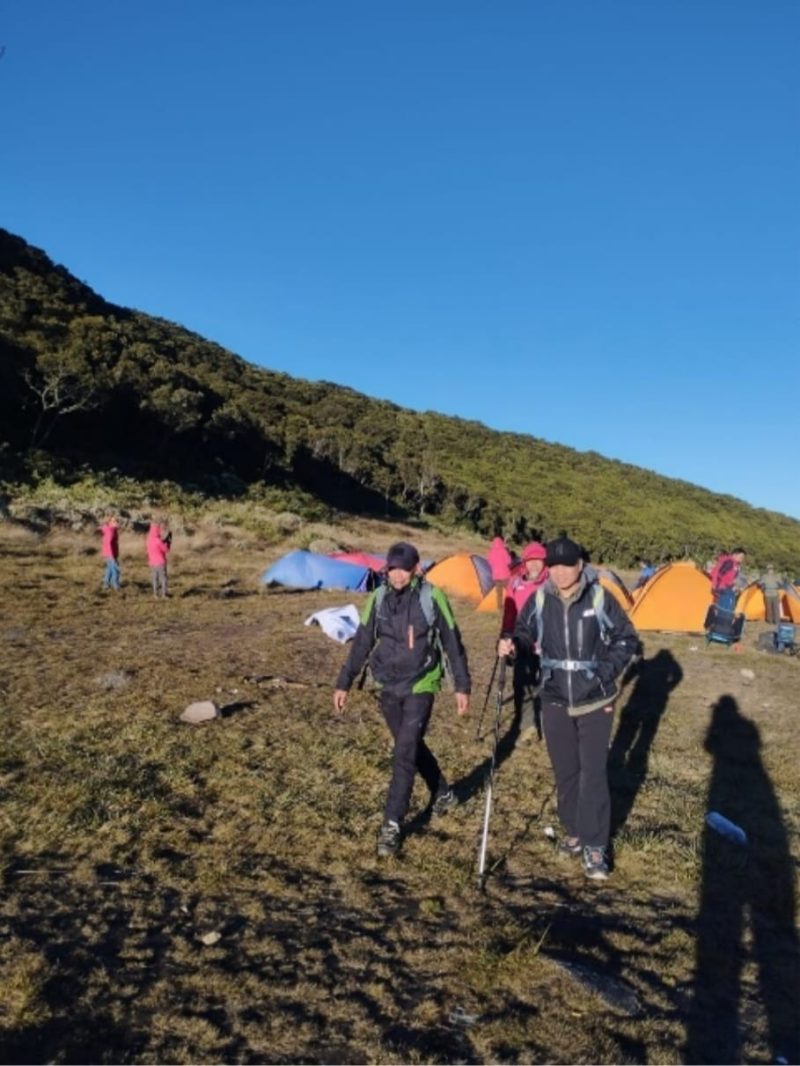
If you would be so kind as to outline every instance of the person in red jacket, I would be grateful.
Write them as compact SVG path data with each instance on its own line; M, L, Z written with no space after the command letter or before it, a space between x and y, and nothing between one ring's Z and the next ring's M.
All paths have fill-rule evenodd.
M109 588L115 590L120 590L119 543L118 535L119 525L118 520L113 516L108 516L100 531L102 536L101 556L104 560L105 566L102 584L103 589Z
M162 534L161 524L153 522L150 526L146 540L147 559L150 569L153 592L154 596L166 598L168 594L167 559L171 544L171 535L168 531Z
M512 571L506 586L501 627L501 639L512 636L519 612L530 597L547 580L548 571L545 565L546 548L540 542L531 542L523 549L520 562ZM525 649L515 657L513 684L515 712L520 730L520 742L529 743L537 734L537 706L536 688L539 670L538 656L530 649Z
M741 569L746 553L742 547L736 547L729 553L723 553L719 555L709 575L711 579L713 593L715 600L719 600L720 593L738 590Z

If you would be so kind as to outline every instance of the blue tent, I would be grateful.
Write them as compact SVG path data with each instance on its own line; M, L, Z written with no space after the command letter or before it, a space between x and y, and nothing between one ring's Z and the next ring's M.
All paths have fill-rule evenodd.
M369 568L340 561L324 555L301 550L297 550L287 554L273 564L260 578L263 583L269 585L276 584L294 588L305 589L330 588L357 591L368 591L372 574Z

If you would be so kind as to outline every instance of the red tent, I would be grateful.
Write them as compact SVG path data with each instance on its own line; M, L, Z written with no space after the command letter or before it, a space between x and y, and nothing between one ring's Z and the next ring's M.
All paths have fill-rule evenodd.
M330 553L330 557L345 562L360 566L366 567L376 572L382 571L386 564L386 557L364 552L344 552L338 551Z

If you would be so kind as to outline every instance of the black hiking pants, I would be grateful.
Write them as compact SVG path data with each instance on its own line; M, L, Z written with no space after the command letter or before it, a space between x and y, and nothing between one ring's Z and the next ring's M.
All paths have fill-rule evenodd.
M521 733L538 726L537 687L539 675L539 657L526 649L519 649L513 660L513 689L515 713Z
M608 753L614 715L603 708L571 718L565 706L543 701L542 708L543 731L556 782L559 818L568 837L579 837L582 845L592 847L606 847L609 841L611 805L607 774Z
M425 743L424 737L429 721L434 700L433 693L401 695L383 691L380 698L381 711L394 739L393 769L385 809L384 819L401 824L408 810L416 771L420 773L433 797L447 791L448 785L433 754Z

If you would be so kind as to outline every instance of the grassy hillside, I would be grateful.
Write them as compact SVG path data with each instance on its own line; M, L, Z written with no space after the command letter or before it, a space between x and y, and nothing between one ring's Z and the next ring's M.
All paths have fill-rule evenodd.
M142 538L126 528L121 538L122 594L101 594L98 547L86 532L36 535L18 525L0 523L0 583L15 592L0 602L0 633L6 653L0 671L4 739L0 767L0 1041L6 1062L641 1063L797 1061L800 984L796 883L800 814L796 758L798 659L765 656L754 647L763 625L748 626L740 653L686 636L648 635L643 663L621 697L610 762L615 830L613 879L602 885L586 882L577 867L558 857L544 829L556 823L551 775L542 743L518 749L509 705L504 706L486 892L476 889L476 862L491 737L475 733L492 665L497 619L454 602L471 662L476 696L471 716L458 719L450 693L437 698L430 739L464 804L441 820L429 820L422 786L415 789L409 835L399 860L378 862L373 848L391 761L389 739L371 694L354 692L345 718L332 714L332 683L346 650L302 622L313 610L345 602L338 593L258 592L257 575L273 558L302 542L303 528L265 550L248 530L201 520L174 535L171 600L152 601ZM442 556L462 541L398 525L352 520L339 528L340 539L381 550L398 535L415 536L424 555ZM703 827L709 809L718 809L747 830L750 843L743 851ZM178 720L188 701L211 698L224 708L223 718L195 728Z
M412 516L521 542L535 535L548 537L565 530L585 544L596 559L630 565L639 554L659 559L689 554L702 562L721 548L745 543L756 567L768 561L792 570L800 557L800 522L642 469L519 434L497 433L482 425L432 413L415 413L330 383L306 381L256 368L215 344L172 323L108 303L23 240L0 229L0 431L6 440L1 455L7 483L30 483L46 475L64 483L89 468L110 483L119 473L139 479L169 479L185 489L222 496L297 493L325 509L395 517Z

